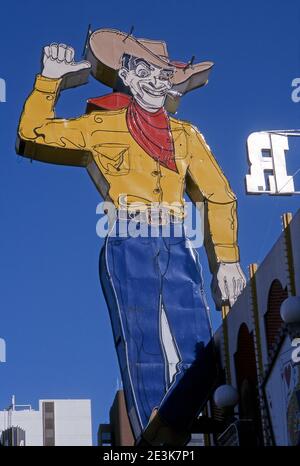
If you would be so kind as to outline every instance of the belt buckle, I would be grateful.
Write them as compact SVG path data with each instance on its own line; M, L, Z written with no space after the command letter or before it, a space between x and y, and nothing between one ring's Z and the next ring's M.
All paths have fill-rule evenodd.
M147 212L147 221L149 225L158 226L162 226L166 225L170 222L170 218L167 211L163 209L159 208L157 209L148 209Z

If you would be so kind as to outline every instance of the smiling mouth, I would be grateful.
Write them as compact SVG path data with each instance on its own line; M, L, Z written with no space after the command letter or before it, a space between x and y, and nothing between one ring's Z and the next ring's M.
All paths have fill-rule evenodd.
M155 97L161 97L166 95L167 91L168 90L164 87L160 89L149 88L148 86L142 85L141 87L143 91L144 91L148 94L149 94Z

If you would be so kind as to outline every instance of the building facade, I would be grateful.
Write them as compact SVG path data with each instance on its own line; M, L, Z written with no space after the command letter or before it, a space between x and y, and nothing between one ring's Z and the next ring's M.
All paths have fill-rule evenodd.
M109 423L105 424L100 424L98 432L98 446L134 446L134 438L127 413L125 401L124 394L123 390L117 390L113 403L110 409L109 416Z
M9 434L13 429L20 428L25 434L22 442L27 446L92 446L91 404L90 400L77 400L65 399L39 400L39 409L35 410L29 405L17 405L13 396L12 403L6 410L0 411L0 431L2 439L1 443L5 445L10 437Z
M206 444L240 444L239 435L243 436L243 429L247 431L246 442L251 445L300 445L300 367L298 359L293 357L300 335L300 209L293 218L291 214L284 214L282 218L282 233L261 264L253 264L249 265L250 279L247 286L231 309L224 307L222 313L222 325L214 335L220 358L220 375L219 385L229 385L237 391L238 401L236 406L218 407L214 396L207 405L208 416L227 422L226 432L206 435ZM292 318L284 319L282 315L283 306L287 307L292 305Z

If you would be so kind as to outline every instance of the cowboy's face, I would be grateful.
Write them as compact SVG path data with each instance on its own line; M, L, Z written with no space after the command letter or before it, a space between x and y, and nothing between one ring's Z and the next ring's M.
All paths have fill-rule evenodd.
M124 84L129 87L132 94L139 104L148 111L156 111L163 106L168 92L172 86L171 79L173 75L173 69L165 69L151 64L143 59L134 59L134 57L130 57L128 69L124 66L120 69L119 74Z

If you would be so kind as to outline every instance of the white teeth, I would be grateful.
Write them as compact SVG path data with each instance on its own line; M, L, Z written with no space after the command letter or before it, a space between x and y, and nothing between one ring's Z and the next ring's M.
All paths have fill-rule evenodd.
M144 86L142 86L142 89L146 92L154 96L158 96L160 97L165 95L166 93L165 89L163 90L158 91L160 90L155 91L154 89L152 89L150 90L148 87Z

